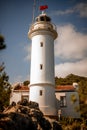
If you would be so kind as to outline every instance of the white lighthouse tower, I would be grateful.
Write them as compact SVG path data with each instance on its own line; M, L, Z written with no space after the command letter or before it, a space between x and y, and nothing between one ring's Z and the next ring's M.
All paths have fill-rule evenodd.
M51 23L51 18L44 13L43 13L36 17L35 21L31 26L28 33L29 38L32 40L31 60L30 78L30 93L29 100L32 101L39 103L39 106L42 111L45 115L51 115L55 116L57 113L56 103L55 88L54 71L54 41L57 37L56 27Z

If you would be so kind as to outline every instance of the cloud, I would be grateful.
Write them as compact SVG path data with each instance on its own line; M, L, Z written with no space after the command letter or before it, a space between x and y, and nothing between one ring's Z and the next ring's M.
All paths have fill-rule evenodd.
M78 12L81 17L87 17L87 3L79 3L81 4L77 4L74 8L75 12Z
M26 57L24 59L26 62L27 60L30 61L31 57L31 44L30 44L26 46L25 45L24 49L27 53Z
M58 11L54 11L50 14L55 15L64 15L71 14L75 11L72 9L68 9L63 11L62 10Z
M87 58L80 61L76 61L78 62L72 63L68 62L59 64L55 66L55 76L62 77L68 76L67 75L72 73L78 75L82 76L86 76L87 78Z
M56 39L55 48L55 56L57 57L61 57L59 58L66 59L64 58L69 59L73 59L71 60L76 59L82 59L83 57L87 57L87 34L84 34L76 31L76 29L73 25L69 24L68 25L60 26L57 27L58 33L59 35L57 41Z
M60 26L57 27L59 36L57 40L56 39L55 47L55 51L56 63L60 62L58 60L62 59L63 63L56 64L55 67L55 76L62 77L64 77L71 73L83 76L87 76L87 34L85 34L78 32L77 31L75 27L76 26L74 26L70 24L66 24L68 25Z
M79 14L80 17L87 17L87 3L80 3L76 5L72 8L64 10L52 11L51 14L54 15L58 15L56 16L63 15L67 15L75 13Z

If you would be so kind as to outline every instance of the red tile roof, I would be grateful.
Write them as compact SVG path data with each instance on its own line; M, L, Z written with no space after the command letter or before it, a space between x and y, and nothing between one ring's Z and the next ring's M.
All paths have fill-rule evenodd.
M57 90L60 91L74 91L75 89L73 85L58 85L60 86L56 86L56 92Z
M75 89L73 85L59 85L55 87L55 90L58 91L74 91ZM18 91L29 91L29 87L27 86L21 85L17 85L16 87L15 85L14 92L15 90Z
M19 86L21 85L17 86L13 89L15 90L19 90L22 91L20 90L24 91L22 90L27 91L25 90L29 91L29 87L27 86Z

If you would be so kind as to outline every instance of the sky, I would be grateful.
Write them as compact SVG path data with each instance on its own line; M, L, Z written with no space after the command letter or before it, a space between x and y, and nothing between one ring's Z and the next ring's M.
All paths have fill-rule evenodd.
M36 2L34 5L34 0L0 0L0 34L2 34L5 38L5 42L7 47L4 51L0 51L0 65L3 61L5 64L5 70L9 78L10 83L21 82L25 81L30 79L30 65L31 59L30 61L31 53L31 41L32 40L28 39L28 34L29 28L32 23L33 6L34 8L35 6L34 17L38 16L41 12L39 10L39 6L42 5L48 5L48 9L46 11L47 15L51 17L52 21L56 26L57 27L58 37L55 41L54 43L55 61L55 76L60 77L65 77L69 74L73 74L87 77L87 0L36 0Z

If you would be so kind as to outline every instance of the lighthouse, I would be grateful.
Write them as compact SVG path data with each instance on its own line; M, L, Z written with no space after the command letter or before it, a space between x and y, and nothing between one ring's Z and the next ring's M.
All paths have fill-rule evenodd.
M55 78L54 71L54 41L57 37L56 25L55 27L55 25L51 23L51 19L46 13L42 12L39 16L36 17L34 22L30 27L28 34L28 36L31 40L32 41L31 50L31 60L30 77L30 85L29 100L32 101L36 102L38 103L41 110L44 114L50 116L50 115L55 116L57 113L56 101L55 90L55 81L54 76Z

